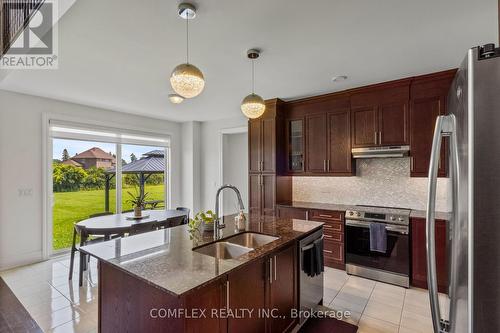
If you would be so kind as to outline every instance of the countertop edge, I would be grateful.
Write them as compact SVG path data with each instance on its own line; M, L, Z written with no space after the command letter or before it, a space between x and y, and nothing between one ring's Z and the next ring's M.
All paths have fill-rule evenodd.
M277 251L317 231L322 228L324 223L320 222L316 222L321 224L320 225L302 234L296 238L291 239L270 250L258 255L238 265L216 277L210 279L194 287L179 294L174 292L136 274L109 260L97 256L83 249L80 251L95 258L99 261L111 266L130 276L138 279L151 286L169 294L169 295L180 298L198 289L211 283L224 276L240 269L255 261L260 259L272 252ZM204 246L215 242L211 242L203 245Z

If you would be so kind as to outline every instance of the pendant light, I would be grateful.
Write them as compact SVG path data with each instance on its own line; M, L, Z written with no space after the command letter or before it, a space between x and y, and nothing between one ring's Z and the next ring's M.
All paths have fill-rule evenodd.
M174 93L175 94L169 94L168 97L171 103L175 104L179 104L183 102L185 98L179 95Z
M201 71L195 66L189 63L189 20L194 19L196 15L196 9L192 4L186 3L181 3L178 8L178 15L182 18L186 20L186 63L181 64L174 68L170 78L170 82L173 89L177 94L184 98L192 98L197 96L203 91L205 83L204 77Z
M264 100L258 95L254 93L255 81L255 76L254 61L260 56L260 51L255 49L251 49L247 51L247 56L252 62L252 93L244 98L241 104L241 109L244 115L248 118L253 119L258 118L264 114L266 106Z

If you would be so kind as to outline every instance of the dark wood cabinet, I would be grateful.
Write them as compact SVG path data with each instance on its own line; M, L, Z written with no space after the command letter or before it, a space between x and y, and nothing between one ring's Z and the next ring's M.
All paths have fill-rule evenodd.
M249 211L251 214L266 215L274 215L276 206L276 191L278 187L275 174L268 174L258 173L258 174L249 174Z
M282 101L278 99L275 99L266 101L266 111L262 117L257 119L249 120L248 124L249 160L249 212L253 214L262 215L274 215L277 202L287 202L291 201L291 177L283 175L286 165L286 126L284 118L282 116Z
M306 126L305 130L306 136L306 171L312 173L323 173L327 172L327 144L328 142L327 129L326 112L317 114L306 116Z
M411 177L427 177L433 136L436 119L438 116L447 114L447 95L456 71L452 70L418 78L413 81L411 87L410 120L410 153L411 157L410 166ZM442 144L439 165L438 176L445 177L447 173L447 142L446 137Z
M260 214L262 205L262 197L261 174L249 174L249 214Z
M218 332L220 333L227 332L227 323L225 319L219 318L209 315L212 311L222 309L226 307L226 278L221 278L202 288L197 289L195 292L189 293L186 297L186 308L191 309L205 309L207 317L202 320L198 318L186 318L186 332Z
M266 272L265 261L261 259L229 274L227 278L226 293L226 297L229 301L229 309L235 313L240 313L242 309L252 310L252 316L245 315L244 318L233 318L229 317L227 321L228 332L246 332L250 333L257 332L265 332L265 318L258 315L260 309L264 309L266 305L266 297L265 293L266 287ZM209 330L203 330L206 332L212 332Z
M330 173L351 175L353 172L353 161L351 153L350 122L350 112L348 108L346 109L328 113L328 154L327 171Z
M290 207L282 206L278 206L277 209L277 216L281 218L286 218L299 219L306 220L307 218L307 211L306 209Z
M352 146L357 148L358 147L369 147L377 145L378 138L377 121L376 123L377 115L377 106L369 106L367 107L360 107L351 109L352 121Z
M405 145L409 144L409 118L408 114L409 94L409 88L411 80L405 79L387 83L374 85L357 89L351 94L352 140L352 146L356 148L369 147L386 145Z
M275 137L276 133L275 118L258 118L260 119L249 120L249 131L248 135L249 139L249 172L266 172L273 173L276 169L276 152Z
M344 212L337 211L321 210L311 209L308 213L309 220L323 222L324 244L324 257L326 266L341 269L345 269L344 246Z
M249 149L248 147L249 157L249 172L260 172L261 165L262 135L262 121L258 120L250 120L248 123L248 141Z
M408 124L409 124L408 117L408 101L398 103L381 105L379 108L378 117L378 128L379 134L378 145L400 145L409 143Z
M292 309L296 309L298 304L297 300L296 253L296 245L289 246L269 258L270 261L271 273L269 277L269 309L278 309L278 313L275 313L280 317L270 321L269 332L276 333L287 332L291 330L296 323L295 319L291 317Z
M287 143L287 160L286 173L301 173L305 171L304 163L305 161L305 153L304 120L305 119L301 118L296 119L286 119L286 135L288 140Z
M275 215L276 195L276 176L273 174L261 174L262 180L262 204L261 215Z
M426 220L419 218L411 218L411 234L412 262L411 268L412 274L412 285L421 288L427 288L427 272L426 239ZM436 250L437 275L438 281L438 291L446 293L448 290L448 270L447 247L447 221L440 220L436 220L435 234Z

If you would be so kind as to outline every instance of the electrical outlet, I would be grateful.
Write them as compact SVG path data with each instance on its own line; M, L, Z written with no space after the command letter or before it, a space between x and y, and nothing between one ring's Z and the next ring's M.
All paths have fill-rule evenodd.
M33 189L31 188L22 188L18 189L18 196L23 197L31 197L33 194Z

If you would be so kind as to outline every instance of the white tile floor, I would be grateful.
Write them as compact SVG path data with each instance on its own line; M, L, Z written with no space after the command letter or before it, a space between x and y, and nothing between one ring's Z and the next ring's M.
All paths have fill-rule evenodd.
M97 275L96 262L92 259L90 279L86 275L83 287L78 288L78 259L75 265L74 276L72 282L68 282L69 266L69 256L63 256L52 260L11 270L0 273L2 277L39 325L45 332L84 333L97 332ZM423 333L432 332L428 295L426 290L412 288L407 289L348 275L343 271L326 267L324 285L324 305L338 311L350 311L352 315L347 321L359 326L358 333ZM441 308L447 305L446 296L440 295Z
M358 333L433 333L428 294L427 290L415 288L407 289L354 276L347 275L344 271L326 268L325 273L324 305L338 311L350 311L352 315L347 321L359 326ZM446 296L441 294L440 302L443 313L447 313L448 300Z

